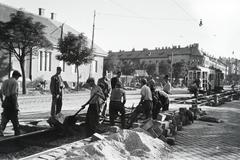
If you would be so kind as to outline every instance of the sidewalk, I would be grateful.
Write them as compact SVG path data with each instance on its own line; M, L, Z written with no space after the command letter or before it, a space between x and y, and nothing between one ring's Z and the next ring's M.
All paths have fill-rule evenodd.
M239 139L240 131L240 100L228 102L220 106L211 107L205 106L201 106L200 108L207 113L207 116L217 118L224 121L226 123L214 123L210 122L196 121L192 124L187 126L183 126L183 130L177 132L175 145L172 146L174 150L170 157L171 160L236 160L240 159L240 137Z

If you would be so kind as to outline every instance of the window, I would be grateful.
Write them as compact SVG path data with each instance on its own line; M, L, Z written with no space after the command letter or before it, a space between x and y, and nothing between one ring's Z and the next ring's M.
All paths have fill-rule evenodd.
M65 72L65 62L63 61L59 61L59 65L62 69L62 72Z
M76 73L77 71L76 65L72 65L72 73Z
M51 71L51 67L52 53L50 52L46 52L40 51L39 56L39 71Z
M40 60L39 65L40 65L39 68L41 72L43 68L42 69L43 65L42 67L43 57L43 52L41 50L39 56L39 62Z
M92 61L92 71L93 73L97 73L97 61L93 60L95 61Z
M189 80L193 80L193 72L190 71L189 74Z

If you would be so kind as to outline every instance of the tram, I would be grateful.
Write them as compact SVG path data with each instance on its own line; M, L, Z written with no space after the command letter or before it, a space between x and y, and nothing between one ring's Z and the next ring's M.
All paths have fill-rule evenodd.
M219 69L208 68L200 66L196 66L189 69L188 72L187 78L188 90L192 93L194 89L194 82L199 76L201 81L200 86L200 91L204 92L209 91L219 91L223 90L223 82L224 76L223 72Z

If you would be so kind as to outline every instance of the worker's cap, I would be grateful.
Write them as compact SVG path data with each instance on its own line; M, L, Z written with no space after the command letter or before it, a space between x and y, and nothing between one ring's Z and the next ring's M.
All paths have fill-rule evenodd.
M89 77L86 82L86 83L95 82L95 79L93 77Z
M151 85L155 85L155 81L156 80L152 79L150 80L149 80L148 84Z
M12 76L17 76L21 77L22 76L20 72L18 70L14 70L12 74Z
M57 67L57 71L60 70L58 71L62 71L61 67Z
M147 83L147 80L144 78L142 78L141 81L144 85L145 84Z

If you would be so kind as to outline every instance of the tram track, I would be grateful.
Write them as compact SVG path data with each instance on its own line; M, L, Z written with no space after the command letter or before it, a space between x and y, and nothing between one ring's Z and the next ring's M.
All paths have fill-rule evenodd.
M81 114L80 122L76 125L74 129L75 129L80 133L81 137L76 137L68 135L64 135L55 128L45 129L35 131L17 136L8 137L4 137L0 139L0 159L13 159L12 157L18 159L39 153L49 149L58 147L62 145L81 140L85 139L84 132L85 127L80 125L84 120L84 114ZM234 94L238 94L238 91L225 91L223 92L210 95L202 96L199 97L199 104L205 100L206 102L210 100L214 100L213 97L215 96L219 96L219 98L223 98L227 96L230 96ZM197 99L191 97L187 98L180 98L175 101L170 102L173 104L181 103L185 103L186 105L186 101L187 101L192 104L194 99L195 100ZM104 127L109 126L109 120L106 119L103 123ZM129 118L132 108L130 106L127 113ZM118 122L117 120L116 124L120 125L120 121ZM104 133L104 129L100 132Z

